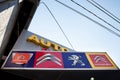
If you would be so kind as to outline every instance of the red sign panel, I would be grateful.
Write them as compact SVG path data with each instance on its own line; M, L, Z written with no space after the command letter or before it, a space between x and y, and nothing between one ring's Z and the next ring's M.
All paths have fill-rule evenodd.
M116 66L110 58L106 53L87 53L87 56L93 68L109 68L107 69L112 68L116 68Z
M27 53L13 53L12 58L12 63L19 64L27 64L32 55Z
M63 56L59 53L61 52L53 52L55 53L51 52L37 52L35 58L34 63L34 67L37 68L64 68L62 57Z

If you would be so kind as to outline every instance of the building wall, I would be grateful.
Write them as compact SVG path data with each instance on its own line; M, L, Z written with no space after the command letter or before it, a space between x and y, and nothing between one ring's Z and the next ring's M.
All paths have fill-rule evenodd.
M3 49L4 49L8 42L10 37L11 32L13 28L13 26L15 22L16 18L19 8L19 0L4 0L0 2L0 56L1 54ZM21 3L21 0L20 1Z

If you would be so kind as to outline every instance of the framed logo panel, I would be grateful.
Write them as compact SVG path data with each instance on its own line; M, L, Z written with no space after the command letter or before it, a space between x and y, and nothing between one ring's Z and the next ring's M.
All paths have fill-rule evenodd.
M36 52L36 54L34 64L34 68L64 68L63 61L62 57L61 52Z
M80 53L76 52L78 53L74 52L70 52L68 53L64 52L62 53L64 65L65 68L91 68L89 61L88 61L86 56L85 53L84 53L80 52L82 53L78 52Z
M117 69L117 67L112 60L107 54L108 53L102 52L103 53L97 52L95 52L91 53L93 52L88 53L90 52L86 53L88 59L90 63L93 68L107 69Z
M6 65L5 63L4 67L9 67L13 68L11 67L15 68L13 67L17 68L21 68L25 67L30 68L28 67L33 67L34 63L33 65L34 61L35 52L31 52L27 51L29 52L21 51L13 51L10 55L7 61L6 60Z

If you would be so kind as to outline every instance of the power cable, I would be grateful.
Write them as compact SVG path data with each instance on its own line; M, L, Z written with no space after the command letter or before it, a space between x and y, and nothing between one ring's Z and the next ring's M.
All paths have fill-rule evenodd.
M120 19L113 14L109 11L96 2L93 0L89 1L91 0L87 0L87 1L100 10L110 17L114 20L120 24Z
M79 6L93 15L107 24L116 30L120 32L120 30L119 29L115 27L111 24L100 17L98 16L94 13L86 8L80 4L76 2L73 0L71 0L72 2Z
M45 4L45 6L48 10L55 21L64 35L66 39L72 48L74 51L74 49L70 41L65 33L62 28L53 14L46 4L43 2L39 2L42 3L44 6ZM65 72L61 72L59 76L58 76L56 80L59 80L64 73Z
M113 34L119 37L120 39L120 34L119 34L114 31L110 29L98 22L91 18L80 12L65 4L57 0L54 0L57 2L68 8L77 13L80 15L81 15L95 23L102 27Z
M62 28L53 14L49 8L44 2L39 2L41 3L45 6L55 21L59 27L66 39L72 48L74 50L75 50L69 39Z

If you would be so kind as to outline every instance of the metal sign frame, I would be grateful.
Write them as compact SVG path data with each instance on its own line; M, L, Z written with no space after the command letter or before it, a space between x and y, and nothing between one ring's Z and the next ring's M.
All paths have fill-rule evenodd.
M18 51L11 51L4 63L2 67L2 69L6 69L17 70L17 69L24 70L118 70L118 67L116 65L112 60L107 54L108 53L103 52L63 52L57 51L59 52L53 51L32 51L34 50L28 51L20 51L16 50ZM35 55L42 53L40 52L47 53L53 53L54 55L54 53L58 54L62 54L62 58L63 60L69 59L65 57L71 56L71 54L74 55L75 55L75 54L79 56L79 55L83 54L81 55L85 55L87 60L88 60L89 64L91 67L86 66L88 67L83 66L85 67L77 66L79 67L75 66L77 67L71 67L68 63L70 62L65 61L61 64L64 64L64 67L59 68L59 67L48 68L50 67L46 68L42 67L43 68L37 67L39 68L35 67L32 67L25 65L25 67L15 66L17 65L12 65L12 63L10 63L11 61L9 60L13 58L12 57L13 53L30 53L34 54L34 59L32 60L35 60ZM95 55L105 55L108 59L110 63L112 66L108 67L109 66L97 67L93 66L93 65L92 61L88 55L90 54ZM33 61L27 65L31 65L32 62L33 66L35 62ZM52 55L48 55L47 59L50 59L50 56ZM8 64L13 66L6 66L7 64ZM69 64L73 64L73 61L75 60L71 61L72 63ZM68 67L65 67L65 65L68 65ZM88 66L88 63L84 63L87 64ZM66 59L63 59L63 56L64 58ZM77 57L76 55L75 57ZM68 57L70 58L72 57ZM77 62L76 64L78 64ZM18 65L20 64L16 64ZM39 53L36 53L37 52ZM64 55L63 54L64 53Z

